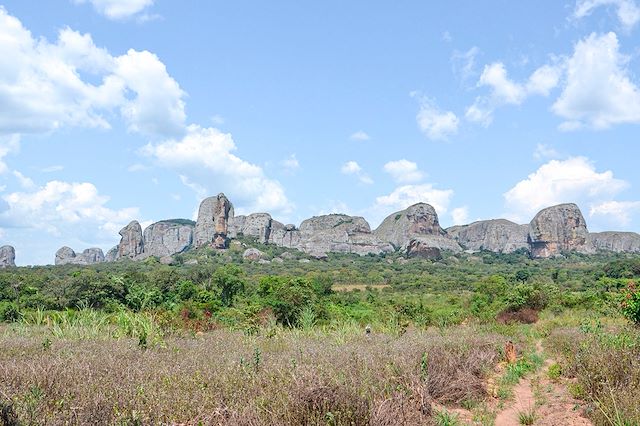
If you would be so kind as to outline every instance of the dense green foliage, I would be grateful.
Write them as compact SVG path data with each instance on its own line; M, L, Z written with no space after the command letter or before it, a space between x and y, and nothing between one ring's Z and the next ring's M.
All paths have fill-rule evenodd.
M627 293L623 313L635 323L640 317L640 296L627 288L629 280L640 276L640 259L634 256L616 255L583 256L573 254L563 258L533 261L521 252L505 255L483 252L474 254L446 255L440 261L412 260L406 262L397 254L382 256L331 255L328 260L303 263L294 258L279 262L261 263L244 260L241 254L248 241L242 241L223 253L205 249L179 255L175 266L162 265L154 257L142 262L114 262L87 267L73 266L18 268L0 271L0 321L14 321L23 313L34 309L63 310L86 306L111 312L124 310L157 312L175 326L181 320L191 326L210 328L219 325L248 329L271 320L290 327L302 326L306 323L329 324L344 322L395 324L399 327L457 324L471 317L481 322L492 321L501 312L513 312L526 308L538 311L546 308L559 311L565 308L579 307L605 313L616 312ZM257 245L269 259L285 252L281 247Z

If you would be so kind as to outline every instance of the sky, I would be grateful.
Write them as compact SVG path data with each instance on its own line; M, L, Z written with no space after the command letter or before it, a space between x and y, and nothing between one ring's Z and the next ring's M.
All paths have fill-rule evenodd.
M52 264L56 250L65 245L79 251L89 247L111 248L119 242L118 230L135 218L144 226L168 218L195 218L200 200L223 191L235 205L236 215L267 211L280 222L297 224L311 216L336 212L364 216L374 229L387 215L421 201L434 205L443 227L500 217L527 224L541 208L565 202L577 202L591 231L616 230L640 231L640 140L640 0L421 1L326 0L322 1L68 0L0 0L0 243L15 246L17 265Z

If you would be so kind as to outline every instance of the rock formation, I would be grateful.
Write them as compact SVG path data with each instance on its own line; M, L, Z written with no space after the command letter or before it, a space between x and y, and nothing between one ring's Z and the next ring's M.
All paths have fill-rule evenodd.
M55 265L75 264L76 265L88 265L105 262L105 257L101 248L91 248L85 249L81 254L76 254L74 250L69 247L65 246L57 251L55 255Z
M326 215L313 217L302 222L298 231L300 240L292 247L298 249L315 257L324 257L330 252L355 253L361 255L372 253L377 254L392 251L393 247L373 234L367 221L362 217L339 214Z
M143 250L144 256L156 256L160 258L183 252L190 247L193 241L193 237L194 225L191 224L184 220L168 220L154 223L150 225L144 230L143 237Z
M118 248L118 259L123 258L135 259L139 257L143 254L144 245L142 228L138 221L134 220L125 227L119 231L121 238Z
M227 236L230 219L232 220L234 216L233 206L224 194L220 193L215 197L209 197L203 200L200 205L195 229L194 240L196 247L209 246L219 249L227 248Z
M468 250L478 251L483 250L500 253L510 253L520 249L529 249L529 245L527 239L529 229L529 225L520 225L504 219L478 221L467 225L456 226L446 229L447 234L458 242L463 247Z
M5 246L0 247L0 268L15 267L15 250L13 246L7 245L3 245Z
M239 236L245 236L255 238L259 243L266 244L270 242L272 227L278 228L282 228L285 226L274 220L268 213L254 213L247 216L241 215L233 217L230 221L228 231L228 238L236 238Z
M249 260L256 261L261 260L264 254L263 252L255 248L247 248L243 253L243 258Z
M406 251L412 240L419 241L421 246L426 247L433 247L442 250L450 250L458 253L462 249L457 242L447 236L447 234L440 226L437 214L435 210L431 205L424 203L418 203L407 208L407 209L392 214L387 217L373 233L380 239L389 243L396 247Z
M108 251L105 256L105 262L112 262L118 260L119 246L115 246L108 250Z
M610 232L591 233L589 234L592 243L596 249L601 250L617 252L623 252L636 253L640 252L640 234L632 232L622 232L608 231Z
M564 251L573 251L586 254L595 253L595 248L591 242L584 218L577 204L567 203L546 208L537 213L534 219L530 222L528 240L530 246L531 258L546 258L560 255Z
M433 247L418 240L412 240L407 244L406 251L407 257L415 258L419 258L433 260L441 259L442 257L440 249Z

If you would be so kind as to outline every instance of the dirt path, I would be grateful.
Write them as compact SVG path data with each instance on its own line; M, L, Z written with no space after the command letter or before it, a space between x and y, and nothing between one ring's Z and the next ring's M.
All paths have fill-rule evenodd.
M506 408L497 414L495 421L495 426L517 426L522 424L520 417L521 413L529 414L533 413L533 424L544 426L591 426L592 424L589 420L582 416L580 403L569 394L566 387L562 382L551 380L548 375L549 368L554 362L550 359L546 359L543 368L532 377L523 379L513 390L514 399ZM540 354L545 354L540 340L537 344L537 349Z

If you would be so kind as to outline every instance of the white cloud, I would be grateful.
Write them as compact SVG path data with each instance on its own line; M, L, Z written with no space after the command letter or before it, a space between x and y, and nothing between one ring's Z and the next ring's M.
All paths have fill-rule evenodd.
M421 184L417 185L407 185L398 187L391 193L387 195L377 197L375 203L374 209L388 213L395 211L404 209L414 204L422 202L427 203L433 206L439 214L445 214L449 206L451 197L453 196L453 190L442 190L434 188L432 184Z
M608 201L592 205L591 205L589 213L590 217L599 216L609 217L614 220L622 226L625 226L629 224L631 220L631 216L640 212L640 201Z
M390 174L395 181L399 183L414 183L424 179L424 173L418 169L417 163L403 159L395 161L391 161L385 164L383 168L386 173Z
M77 4L83 4L89 2L91 3L96 11L110 19L119 20L129 18L139 13L154 4L154 0L71 0Z
M52 166L48 166L41 169L41 172L46 173L51 173L64 170L64 166L62 165L50 165Z
M536 148L533 154L533 157L538 160L558 159L561 156L557 150L552 147L548 145L539 143Z
M16 170L12 172L15 178L17 179L20 186L25 189L32 189L36 187L34 181L30 178L24 175L20 172Z
M452 54L451 59L454 74L458 75L463 85L476 74L476 56L480 53L480 49L475 45L465 52L456 51Z
M562 203L587 201L592 202L609 200L629 185L626 181L615 178L612 171L597 172L592 162L584 157L573 157L566 160L552 160L544 164L540 168L506 192L504 196L509 216L516 221L526 221L531 219L536 212L545 207Z
M370 140L370 136L365 132L361 130L350 135L350 139L356 141L366 141Z
M420 104L420 108L416 118L417 123L420 129L429 139L436 140L445 140L451 135L457 134L459 120L453 112L449 111L442 111L438 109L433 101L426 98L422 98Z
M8 14L4 8L0 7L0 56L12 59L0 62L0 102L3 106L3 113L0 117L0 134L33 133L48 132L67 126L110 128L108 117L118 110L133 131L174 136L183 130L185 118L183 98L185 94L168 74L164 65L153 53L130 50L124 55L114 57L105 49L97 47L89 34L82 34L67 28L60 29L56 43L51 43L44 38L34 38L18 19Z
M9 170L4 160L4 159L8 154L17 152L20 147L20 139L18 135L14 135L4 136L0 135L0 175L5 173Z
M291 173L295 173L300 167L300 165L298 159L297 159L295 154L292 154L287 158L281 161L280 165L286 172Z
M486 127L492 122L494 109L504 105L520 105L528 97L532 95L548 96L551 90L558 85L562 72L562 67L557 65L544 65L535 70L525 83L519 83L510 79L503 63L498 62L485 66L478 82L478 87L490 87L491 93L487 96L479 96L472 105L467 108L465 116L469 121L480 123Z
M77 235L85 234L86 239L102 239L112 240L120 229L139 214L138 208L126 208L115 210L106 207L110 197L99 194L97 189L92 183L71 183L59 181L50 181L45 185L33 191L11 193L2 197L6 205L6 210L0 214L3 228L26 228L42 230L54 236Z
M138 163L136 163L129 166L128 165L127 171L133 173L148 170L148 166Z
M566 83L561 94L552 107L553 112L567 120L561 127L562 130L572 130L587 125L597 129L603 129L619 123L640 123L640 89L631 81L628 66L629 58L620 52L616 34L611 32L603 35L593 34L577 43L572 56L567 61Z
M287 198L281 185L278 181L266 177L262 168L240 158L232 153L237 149L232 136L213 128L205 128L195 125L190 125L184 138L179 140L173 139L157 144L148 144L141 150L142 154L154 158L159 165L178 171L183 176L205 188L209 196L224 191L234 203L238 205L240 211L254 212L261 211L289 213L293 207Z
M341 173L347 175L355 175L361 183L366 184L372 184L373 180L365 173L363 171L360 165L355 161L349 161L342 165L341 169Z
M451 213L452 221L453 221L453 225L460 225L467 224L468 222L468 217L469 215L467 206L461 206L463 207L454 208Z
M617 17L625 30L631 30L640 20L640 9L633 0L577 0L573 15L573 19L580 19L590 15L596 8L604 6L614 6L617 10Z

